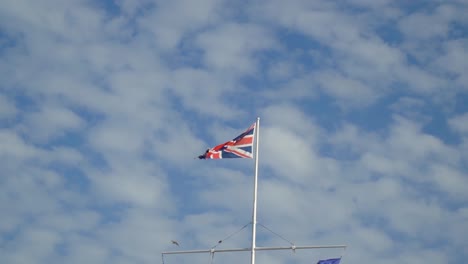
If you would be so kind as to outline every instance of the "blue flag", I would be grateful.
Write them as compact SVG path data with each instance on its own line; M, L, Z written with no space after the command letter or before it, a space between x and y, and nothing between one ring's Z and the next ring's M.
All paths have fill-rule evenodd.
M339 264L341 259L342 258L333 258L335 259L320 260L316 263L319 264Z

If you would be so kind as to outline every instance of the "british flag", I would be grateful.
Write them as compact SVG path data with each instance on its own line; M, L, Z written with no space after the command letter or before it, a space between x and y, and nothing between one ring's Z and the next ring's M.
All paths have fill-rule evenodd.
M255 130L256 123L254 123L243 133L232 140L216 146L210 149L207 149L204 154L197 157L200 159L212 159L235 158L253 158L253 144L254 140Z

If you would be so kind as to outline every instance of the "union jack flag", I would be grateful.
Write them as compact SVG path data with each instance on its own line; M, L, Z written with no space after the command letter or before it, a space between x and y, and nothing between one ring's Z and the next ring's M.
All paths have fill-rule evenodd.
M200 159L212 159L235 158L253 158L253 145L255 130L256 123L254 123L243 133L232 140L216 146L210 149L207 149L204 154L197 157Z

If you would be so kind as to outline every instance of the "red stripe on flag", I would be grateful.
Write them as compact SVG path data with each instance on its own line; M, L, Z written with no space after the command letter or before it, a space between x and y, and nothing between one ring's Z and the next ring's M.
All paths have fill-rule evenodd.
M236 142L234 145L248 145L253 143L253 137L246 137L248 138L243 138Z

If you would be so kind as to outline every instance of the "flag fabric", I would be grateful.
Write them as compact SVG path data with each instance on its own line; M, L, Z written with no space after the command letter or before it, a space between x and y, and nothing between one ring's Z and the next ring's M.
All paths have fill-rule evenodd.
M253 158L253 144L254 140L255 130L256 123L254 123L243 133L232 140L226 142L222 144L216 146L210 149L207 149L205 153L197 157L200 159L213 159L236 158Z
M342 258L335 258L333 259L320 260L316 263L319 264L339 264L341 259Z

